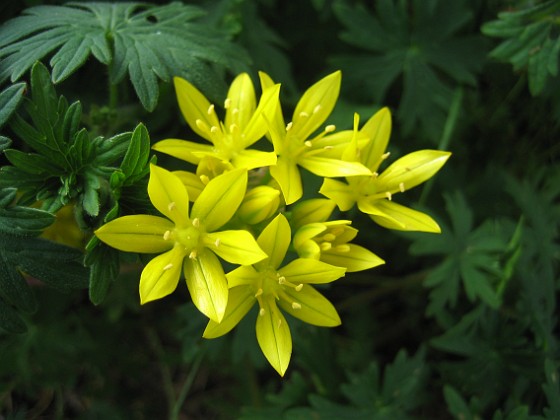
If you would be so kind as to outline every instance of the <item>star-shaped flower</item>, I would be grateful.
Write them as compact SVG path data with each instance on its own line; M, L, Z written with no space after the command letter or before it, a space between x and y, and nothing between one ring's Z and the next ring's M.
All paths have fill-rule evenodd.
M257 341L270 364L283 376L291 358L292 344L289 326L278 306L291 315L313 325L332 327L340 324L340 319L333 305L310 284L329 283L343 276L346 270L340 267L336 267L314 259L299 258L281 267L291 240L291 229L286 217L281 214L271 221L258 237L257 242L269 257L255 264L242 266L228 273L227 278L230 289L230 297L223 320L219 324L211 320L204 331L204 338L214 338L225 334L235 327L256 302L260 307L256 325Z
M151 260L143 270L139 285L141 304L158 299L174 292L183 270L189 292L196 307L212 320L218 323L222 320L228 301L228 286L222 266L217 256L233 264L253 264L267 257L249 232L241 230L218 230L232 218L241 202L247 188L247 171L243 169L233 170L215 178L208 183L190 209L187 189L175 174L151 164L148 191L152 205L166 217L147 215L131 215L118 218L100 227L95 233L100 240L121 251L144 253L163 253Z
M436 150L423 150L410 153L394 162L381 173L377 172L381 164L390 154L385 152L389 140L391 129L391 117L390 112L386 107L375 113L359 132L360 136L364 134L372 140L361 150L354 145L352 148L356 153L362 163L370 169L373 175L348 177L346 183L337 180L325 179L319 192L334 201L341 211L347 211L356 204L361 212L368 214L377 224L391 229L413 231L440 232L440 227L430 216L396 203L392 200L394 195L410 189L426 181L441 169L452 153Z
M279 104L273 119L266 118L269 124L269 134L278 158L275 165L270 167L270 172L281 188L286 204L291 204L298 200L303 194L301 178L298 165L321 177L337 177L361 175L371 175L370 170L359 162L341 160L341 154L352 137L352 131L334 133L335 126L327 125L323 132L310 139L311 135L318 130L331 113L336 103L340 89L341 77L341 72L337 71L327 76L309 88L303 95L296 106L291 122L286 125ZM262 87L266 88L274 85L272 79L264 73L260 73Z
M273 85L264 90L257 107L253 84L248 74L242 73L235 78L230 87L224 106L226 110L225 119L222 123L216 113L214 104L210 103L201 92L186 80L176 77L174 81L179 107L186 121L194 132L211 143L210 145L179 139L167 139L154 144L153 149L197 165L206 157L211 157L217 159L230 167L251 169L276 164L276 155L272 152L265 152L248 148L264 136L268 129L263 116L273 115L278 105L278 98L280 85Z

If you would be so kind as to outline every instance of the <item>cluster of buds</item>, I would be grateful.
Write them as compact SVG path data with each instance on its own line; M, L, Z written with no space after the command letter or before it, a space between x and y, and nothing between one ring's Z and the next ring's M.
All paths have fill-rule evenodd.
M349 272L371 269L385 262L370 250L350 242L359 234L349 220L332 220L334 210L348 211L355 205L379 225L393 229L439 232L439 226L430 216L394 202L393 197L429 179L444 165L451 153L434 150L423 150L401 157L380 173L380 167L389 155L386 151L391 129L391 113L384 107L359 128L359 117L355 114L353 130L338 130L332 124L322 127L337 102L342 74L336 71L311 86L299 100L291 120L286 125L279 98L280 88L267 74L260 73L262 93L258 102L252 81L246 73L235 77L224 103L225 117L221 121L214 106L191 83L179 78L174 79L179 107L191 129L210 144L179 139L165 139L153 145L154 150L183 160L196 167L194 171L170 171L155 165L151 166L148 190L151 202L161 215L131 215L120 217L100 227L95 233L100 240L122 251L158 254L143 269L139 284L141 304L162 298L175 290L183 275L193 303L210 320L202 336L209 338L219 337L233 329L255 304L259 306L256 328L258 342L267 360L282 376L288 367L292 350L290 329L282 311L310 324L329 327L339 325L341 321L336 309L313 285L333 282ZM319 193L325 197L305 199L300 167L323 180ZM225 274L221 260L239 266ZM264 150L250 148L262 139Z

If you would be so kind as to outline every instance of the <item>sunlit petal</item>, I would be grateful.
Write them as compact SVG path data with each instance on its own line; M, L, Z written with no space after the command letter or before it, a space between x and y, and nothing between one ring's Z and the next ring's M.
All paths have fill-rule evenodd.
M333 327L341 324L340 318L335 308L324 296L309 285L304 285L300 292L293 289L285 289L285 295L278 303L280 307L291 315L307 323L318 326L327 327Z
M261 349L266 358L278 373L283 376L289 364L292 350L292 341L289 327L286 320L276 305L272 298L265 299L256 323L256 333L258 342Z
M277 120L279 114L278 113L278 108L280 107L279 100L280 85L278 84L268 88L264 89L258 106L251 118L242 129L244 135L242 139L242 147L246 148L251 145L264 136L268 129L268 126L265 120L266 117L269 121Z
M174 230L175 225L167 219L161 217L148 215L131 215L118 218L102 226L94 232L100 240L114 248L128 252L151 253L160 253L169 250L173 245L173 243L164 239L165 232Z
M292 204L303 196L303 190L301 176L297 164L289 159L282 156L279 156L275 166L270 166L270 174L278 183L282 191L286 204Z
M192 202L196 201L205 186L200 177L193 173L185 171L172 171L181 181L187 190L189 199Z
M287 280L294 284L315 284L328 283L338 279L344 276L346 269L342 267L336 267L326 263L312 259L303 258L299 258L282 267L279 271Z
M230 160L235 168L244 168L248 170L274 165L276 164L277 158L276 154L273 152L266 152L258 150L247 149L241 150Z
M220 337L232 330L249 311L256 302L252 289L248 287L237 287L229 290L228 303L221 324L210 320L203 333L203 337L208 339Z
M333 201L341 211L347 211L351 209L357 201L356 192L347 184L343 182L327 178L324 180L319 192L320 193Z
M187 190L181 181L177 176L163 168L150 164L150 178L148 184L148 194L153 205L163 214L173 221L179 227L185 226L188 222L189 212L189 200Z
M211 250L204 249L194 258L185 258L183 266L187 286L194 304L202 313L218 324L223 318L228 299L228 287L226 279L221 263Z
M245 127L249 121L256 107L256 98L253 84L250 77L247 73L240 73L234 80L230 86L227 96L225 123L226 128L229 128L232 124L236 124L241 130Z
M319 156L304 156L298 160L299 165L318 176L325 177L339 177L371 175L371 171L359 162L350 162L337 159L326 158Z
M361 150L362 163L369 168L372 172L376 172L382 160L382 156L385 152L390 138L392 124L391 121L391 114L389 109L385 107L374 114L365 124L360 131L360 133L365 134L371 141Z
M201 157L201 153L209 154L213 153L213 147L206 144L202 144L180 139L165 139L153 144L152 149L157 151L194 164L199 164Z
M205 226L208 232L212 232L222 226L230 220L241 203L243 199L246 189L248 176L246 169L237 169L223 174L211 180L206 186L192 207L192 218L198 218Z
M421 212L387 200L378 200L374 206L378 209L378 213L369 215L375 222L382 226L390 229L410 231L418 231L436 233L440 233L441 229L435 220L426 214Z
M271 221L261 233L258 238L257 241L261 248L269 258L266 262L269 265L275 268L279 267L284 259L291 240L291 233L290 226L286 218L283 214L279 214L276 218Z
M183 116L193 131L207 140L211 141L210 128L215 127L220 130L220 124L215 112L209 112L211 105L204 95L190 83L184 79L177 77L173 79L175 87L178 103Z
M376 181L377 187L379 191L386 191L393 193L410 189L426 181L439 171L451 155L451 153L437 150L421 150L409 154L399 159L392 164L380 174Z
M296 106L293 117L292 135L296 136L305 140L324 123L332 111L337 101L341 82L341 71L336 71L317 82L313 85L304 93Z
M182 265L182 261L184 257L184 248L181 246L175 246L171 250L152 259L146 266L142 272L139 285L140 299L142 304L159 299L168 295L173 292L176 288L180 277Z
M250 265L245 265L237 268L226 274L229 289L239 286L253 285L262 275L258 272Z
M229 262L235 264L239 264L250 265L267 258L267 254L260 248L256 240L248 231L242 230L230 230L210 233L205 236L204 241L205 245L220 257Z
M345 248L343 252L339 251L335 248L322 252L320 257L321 261L325 262L332 265L346 268L348 272L354 272L369 269L384 264L384 260L379 257L372 252L365 248L355 244L345 244Z

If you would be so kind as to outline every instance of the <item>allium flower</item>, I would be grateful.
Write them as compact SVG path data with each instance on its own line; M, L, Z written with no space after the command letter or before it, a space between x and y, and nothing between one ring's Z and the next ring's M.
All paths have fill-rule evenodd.
M291 241L290 226L286 218L281 214L270 222L258 237L257 242L269 258L252 265L244 265L228 273L227 278L230 289L230 296L224 317L221 323L210 321L202 335L206 338L214 338L225 334L235 327L256 302L260 306L256 324L256 332L258 343L268 361L283 376L291 358L292 342L289 326L278 306L293 316L313 325L332 327L340 324L340 319L333 305L310 284L329 283L343 276L346 270L340 267L336 267L314 259L299 258L280 268Z
M141 304L166 296L175 290L183 269L189 292L196 307L213 321L218 322L222 321L228 300L228 287L222 266L217 256L235 264L253 264L267 257L249 232L240 230L218 230L232 218L242 200L247 187L247 171L243 169L232 170L211 180L200 194L189 213L189 199L187 189L175 174L151 164L148 191L152 203L165 217L149 215L131 215L118 218L100 227L95 233L98 238L109 245L122 251L144 253L163 253L151 260L142 271L139 288Z
M232 82L224 106L226 110L224 123L220 121L216 113L214 105L209 102L202 93L186 80L176 77L174 81L179 106L186 121L194 132L212 144L207 145L185 140L175 139L162 140L154 145L153 149L197 165L205 158L210 157L217 159L230 167L252 169L272 165L276 163L276 154L269 152L247 149L266 134L267 126L262 116L273 115L278 104L279 85L273 85L264 90L257 107L254 87L248 74L242 73Z
M388 108L383 108L370 119L359 132L360 136L364 134L372 139L367 146L357 153L362 163L370 169L373 175L348 177L346 183L337 180L325 179L319 192L334 201L341 211L347 211L357 204L360 211L367 214L379 225L392 229L412 231L441 232L438 224L429 216L423 213L398 204L392 201L394 195L410 189L426 181L439 171L452 153L436 150L422 150L408 154L394 162L381 173L377 173L380 165L390 154L385 152L388 143L391 130L391 117Z
M360 175L371 175L370 170L360 163L340 160L341 154L345 147L352 137L352 132L333 133L336 128L332 125L327 125L322 133L310 139L311 135L323 124L333 110L338 97L341 79L341 72L337 71L327 76L309 88L303 95L296 106L291 122L285 125L280 104L277 108L273 119L267 119L269 126L269 133L278 157L276 165L270 167L270 172L281 188L286 204L292 204L304 195L298 165L321 177L338 177ZM261 83L264 87L273 86L273 82L268 75L261 73Z

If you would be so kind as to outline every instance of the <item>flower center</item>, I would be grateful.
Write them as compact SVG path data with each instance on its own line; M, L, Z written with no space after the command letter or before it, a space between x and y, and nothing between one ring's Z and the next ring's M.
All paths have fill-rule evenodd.
M196 218L191 221L191 225L181 229L175 229L172 234L174 239L176 243L180 243L184 247L186 254L188 254L190 258L194 259L197 255L199 250L199 245L201 242L202 230L199 219Z

